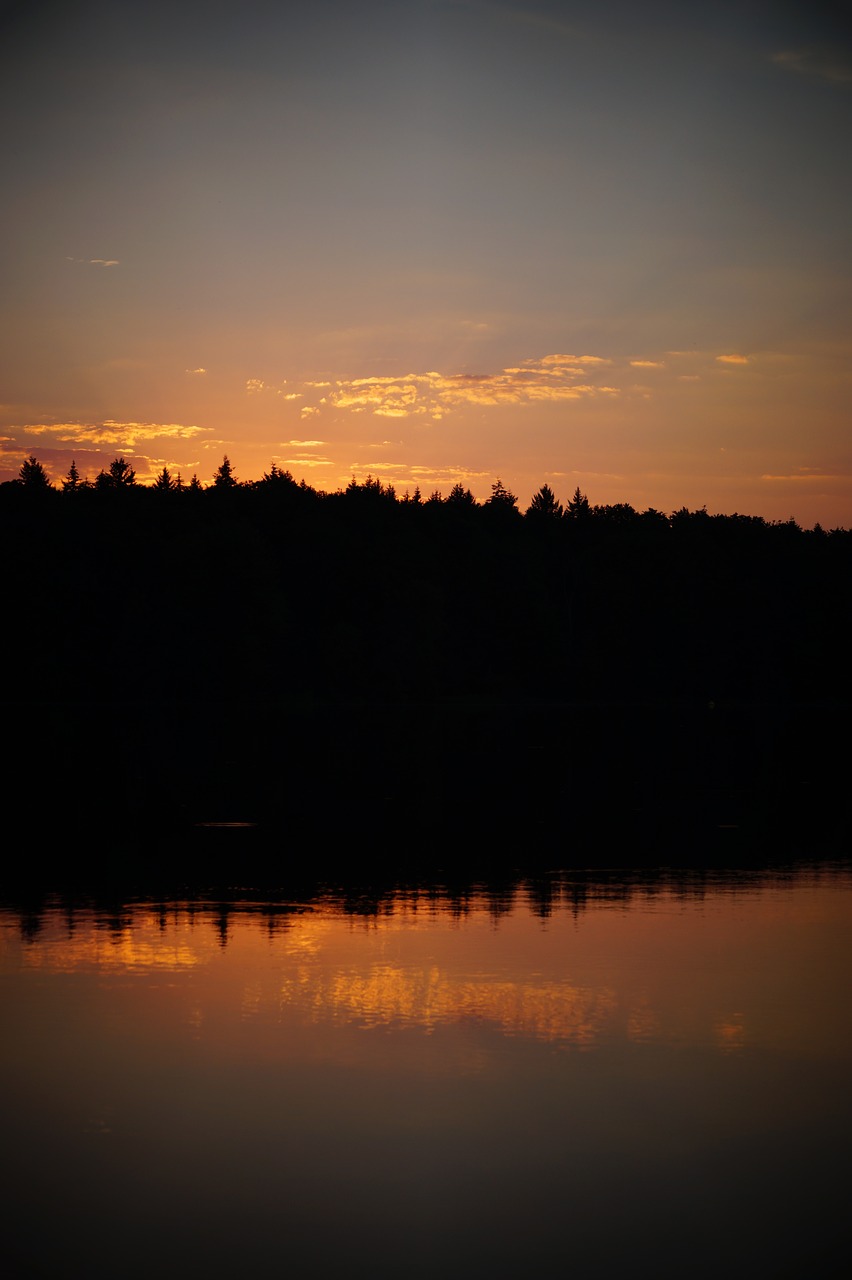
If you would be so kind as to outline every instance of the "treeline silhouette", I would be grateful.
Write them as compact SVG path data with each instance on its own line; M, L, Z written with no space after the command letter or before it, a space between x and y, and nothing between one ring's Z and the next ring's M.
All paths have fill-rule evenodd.
M0 894L0 906L16 912L21 936L26 943L37 943L47 925L61 911L68 937L94 922L97 929L118 947L140 922L155 920L161 933L181 920L214 922L222 947L227 945L234 929L247 922L261 923L270 936L287 931L306 908L361 921L369 930L377 919L392 919L396 914L433 913L458 921L484 911L495 923L524 907L544 921L564 909L577 918L592 907L613 906L622 909L668 895L678 903L703 900L709 895L746 888L752 891L794 883L803 868L750 867L717 871L672 868L522 872L482 866L480 876L472 876L467 866L462 876L417 878L389 877L360 880L355 875L338 884L313 875L290 879L283 891L269 886L230 886L226 897L221 894L222 886L208 886L191 899L184 898L175 884L149 885L145 899L111 894L109 884L84 886L84 892L21 896ZM838 872L833 867L816 874L830 885Z
M483 504L459 483L446 495L404 494L372 477L326 494L274 466L259 481L239 483L226 456L208 487L163 471L153 486L138 484L131 464L119 457L89 485L73 466L57 489L34 457L23 463L19 480L0 486L8 622L3 630L8 791L46 831L105 831L124 847L134 833L210 821L251 820L279 842L334 844L346 860L354 842L404 858L486 845L513 855L544 841L558 860L584 865L671 857L689 847L771 842L834 848L845 832L852 533L683 508L671 514L592 504L578 488L565 506L545 484L524 512L499 479Z

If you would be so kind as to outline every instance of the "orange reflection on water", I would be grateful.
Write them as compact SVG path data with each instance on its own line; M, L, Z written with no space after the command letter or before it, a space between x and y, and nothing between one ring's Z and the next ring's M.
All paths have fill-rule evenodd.
M147 931L142 921L117 936L104 936L102 929L85 928L68 937L49 937L30 947L22 954L23 967L61 973L93 971L138 973L178 971L193 967L202 962L202 956L188 941L171 939L165 943L162 938L144 936Z
M181 1023L195 1037L230 1044L239 1025L261 1027L265 1057L310 1051L292 1038L297 1026L371 1032L463 1033L590 1049L606 1043L701 1045L724 1054L764 1045L785 1045L795 1054L848 1048L852 1028L835 1011L845 1004L837 955L848 955L852 916L849 875L778 884L687 894L671 886L622 898L589 898L581 908L558 896L546 920L521 896L505 914L495 914L493 899L473 894L461 912L447 901L396 899L374 915L352 916L331 900L297 908L201 904L133 905L111 920L93 911L47 911L33 930L23 935L8 913L0 918L0 967L6 972L96 975L100 983L124 980L125 1000L132 1003L135 978L150 991L172 988ZM155 1022L164 1001L139 996L140 1016ZM323 1056L332 1051L329 1039L321 1037Z
M833 1274L813 1253L813 1241L842 1235L850 1128L852 876L805 876L693 888L667 884L504 894L386 899L358 915L332 899L295 904L205 903L131 904L109 914L57 905L34 914L0 910L3 1131L11 1152L4 1203L25 1274L66 1275L236 1274L338 1275L358 1268L394 1277L424 1259L417 1275L538 1274L622 1275L634 1266L638 1239L655 1275Z
M564 1041L591 1046L619 1008L615 992L610 989L582 989L565 982L488 981L466 979L435 966L427 970L409 970L383 964L362 975L340 972L317 984L312 991L312 1006L316 1015L358 1018L366 1028L408 1023L416 1025L430 1033L443 1023L491 1023L505 1035L520 1035L551 1042Z

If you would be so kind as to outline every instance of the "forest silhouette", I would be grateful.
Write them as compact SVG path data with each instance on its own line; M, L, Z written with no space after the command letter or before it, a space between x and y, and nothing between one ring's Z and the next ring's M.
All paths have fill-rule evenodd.
M726 858L733 845L822 853L845 834L852 532L694 510L637 512L630 504L594 505L578 488L564 505L545 483L525 511L499 479L482 504L460 483L447 494L404 494L374 477L325 494L274 465L257 481L240 482L226 456L209 485L163 471L145 486L122 456L88 483L73 464L58 488L33 456L0 492L5 547L4 705L7 790L45 831L110 841L120 861L138 836L220 822L252 822L240 838L251 857L249 831L274 833L275 867L305 846L335 848L338 859L512 857L521 849L578 866L667 859L689 850Z

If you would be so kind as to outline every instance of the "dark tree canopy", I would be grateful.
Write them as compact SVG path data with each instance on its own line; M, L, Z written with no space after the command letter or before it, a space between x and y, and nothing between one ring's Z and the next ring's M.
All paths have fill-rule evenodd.
M96 489L122 490L136 485L136 472L123 456L115 458L106 471L102 470L96 478L95 485Z
M479 505L474 496L470 490L465 488L459 481L452 488L446 500L446 504L452 507L466 509L471 509Z
M46 490L51 488L50 482L43 466L32 454L22 463L19 473L19 483L24 487L30 490Z
M81 488L85 487L85 483L81 478L75 461L73 458L66 476L62 483L62 491L75 491Z
M569 500L566 511L566 515L570 518L577 519L586 519L591 513L591 509L589 501L586 495L577 486L571 499Z
M279 468L275 462L273 461L268 472L264 472L259 485L264 486L271 486L281 488L286 488L297 487L296 483L290 471Z
M516 510L518 497L505 487L501 479L498 478L491 486L492 490L491 497L487 500L485 505L510 510Z
M224 455L222 462L214 475L213 482L213 487L217 489L229 489L237 487L238 482L234 474L232 466L227 455Z
M561 519L564 513L563 507L549 486L545 483L534 496L525 514L537 520L557 521Z

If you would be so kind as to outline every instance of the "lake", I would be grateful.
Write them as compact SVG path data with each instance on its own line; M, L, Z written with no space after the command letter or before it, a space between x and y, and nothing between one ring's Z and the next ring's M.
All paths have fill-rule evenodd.
M461 889L424 885L383 893L329 890L302 897L93 902L57 898L0 909L4 1259L12 1277L339 1276L621 1275L767 1277L841 1274L848 1243L849 1150L852 1143L852 872L834 864L772 872L587 876L565 872Z

